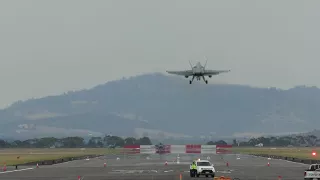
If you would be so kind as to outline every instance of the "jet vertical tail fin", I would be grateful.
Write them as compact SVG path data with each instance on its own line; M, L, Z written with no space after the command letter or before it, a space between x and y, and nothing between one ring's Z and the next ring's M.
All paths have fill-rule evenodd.
M192 70L193 68L193 66L190 60L189 59L189 63Z
M207 62L208 60L206 56L204 56L204 58L206 61L204 65L204 70L206 68Z

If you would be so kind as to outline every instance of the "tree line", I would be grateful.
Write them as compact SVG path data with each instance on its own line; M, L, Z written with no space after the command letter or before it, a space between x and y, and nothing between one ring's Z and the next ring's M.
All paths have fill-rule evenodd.
M271 147L272 146L282 147L295 146L295 147L300 146L307 147L320 146L320 139L313 135L293 135L289 136L269 137L260 136L262 137L253 138L246 140L240 141L236 139L233 140L232 145L235 146L244 146L242 147L249 146L258 146L259 144L263 144L263 146ZM225 145L229 144L227 142L223 140L218 140L220 141L210 141L205 144L209 145Z
M122 147L125 145L152 145L151 141L148 137L144 137L137 139L133 137L122 138L122 137L106 135L105 137L92 137L87 141L81 137L72 137L58 138L50 137L30 139L22 141L21 140L9 141L4 140L0 139L0 148L83 148L88 147L92 148L115 147Z
M107 135L103 137L91 137L88 141L81 137L72 137L58 138L50 137L30 139L22 141L21 140L9 141L4 140L0 139L0 148L83 148L88 147L92 148L115 147L122 147L126 145L152 145L151 140L147 137L138 138L130 137L124 138L117 136ZM267 137L262 136L257 138L252 138L246 141L240 141L234 138L232 145L235 146L255 146L261 143L265 146L280 146L284 147L289 146L320 146L320 139L313 135L297 135L295 136ZM221 140L217 141L210 141L205 144L212 145L227 145L227 142Z
M297 135L295 136L291 136L271 137L264 137L252 138L247 141L241 141L243 142L237 141L235 138L233 141L233 146L255 146L261 143L264 146L280 146L284 147L291 146L303 146L307 147L312 146L319 146L320 144L320 139L313 135Z

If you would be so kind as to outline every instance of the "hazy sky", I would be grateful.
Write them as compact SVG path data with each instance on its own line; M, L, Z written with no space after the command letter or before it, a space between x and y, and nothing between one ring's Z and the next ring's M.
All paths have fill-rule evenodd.
M229 0L183 0L179 1L171 0L99 0L45 0L32 1L28 0L1 0L0 5L0 77L1 85L0 106L4 107L17 100L62 93L66 91L92 87L98 84L128 76L156 71L161 72L168 70L183 70L189 68L188 60L205 62L203 56L207 56L209 60L207 68L214 69L231 69L232 72L211 78L210 82L220 82L242 84L265 87L270 86L285 88L303 84L320 86L319 55L320 29L319 18L320 1L286 0L243 1Z

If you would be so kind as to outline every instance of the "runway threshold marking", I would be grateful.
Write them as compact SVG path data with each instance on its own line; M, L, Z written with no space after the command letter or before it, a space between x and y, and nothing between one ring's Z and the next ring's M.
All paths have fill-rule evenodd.
M16 170L10 171L0 172L0 174L10 173L15 172L17 172L29 170L33 170L35 168L27 168L25 169Z

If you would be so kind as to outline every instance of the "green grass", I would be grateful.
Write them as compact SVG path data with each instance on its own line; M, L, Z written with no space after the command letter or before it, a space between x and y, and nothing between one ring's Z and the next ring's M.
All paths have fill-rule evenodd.
M0 152L0 166L2 166L6 162L7 166L32 162L46 160L53 160L63 158L80 157L78 156L93 155L106 154L115 153L119 153L119 150L115 149L95 148L88 148L84 149L76 148L68 148L44 149L41 148L37 149L1 149ZM20 156L19 160L17 157Z
M293 148L273 147L253 147L249 148L233 147L232 150L234 152L245 154L261 154L274 155L290 157L305 159L315 159L320 160L320 156L318 155L320 152L320 148L315 148L303 147ZM317 152L317 156L312 156L312 152L315 151Z
M119 154L121 151L117 149L95 148L88 148L84 149L76 148L67 148L45 149L40 148L38 149L0 149L0 167L5 163L9 166L10 165L21 164L38 161L47 160L53 160L63 158L77 157L82 156L88 155L107 154L114 153ZM310 154L315 150L320 155L320 148L293 148L273 147L275 148L265 147L260 148L258 147L249 147L251 148L245 147L246 148L238 147L233 147L231 151L244 154L261 154L276 155L281 156L292 157L304 159L315 159L320 160L320 156L318 155L315 157ZM17 159L18 155L21 158Z

